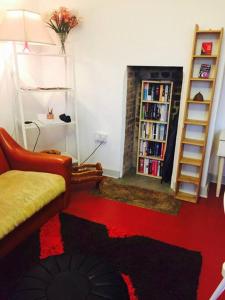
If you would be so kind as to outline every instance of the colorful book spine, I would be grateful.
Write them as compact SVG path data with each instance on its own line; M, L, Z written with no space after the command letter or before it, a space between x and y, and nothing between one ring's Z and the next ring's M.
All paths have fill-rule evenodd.
M163 84L160 84L159 98L159 101L162 102L163 100L163 92L164 88Z
M164 90L164 100L165 102L169 101L169 85L167 85L169 84L165 85Z
M144 83L143 92L143 99L144 101L148 100L148 94L149 84L148 83Z

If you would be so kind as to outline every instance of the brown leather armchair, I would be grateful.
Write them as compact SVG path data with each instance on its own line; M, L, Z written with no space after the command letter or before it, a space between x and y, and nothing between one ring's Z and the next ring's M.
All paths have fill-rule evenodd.
M32 216L21 224L14 230L0 240L0 257L2 257L14 248L42 225L50 218L58 212L67 206L69 200L69 196L71 176L71 169L72 163L71 158L64 156L41 153L36 153L28 151L23 148L7 133L5 129L0 128L0 174L12 169L16 170L44 172L58 174L64 177L66 184L66 191L64 193L53 200ZM0 195L0 202L1 200L1 193Z

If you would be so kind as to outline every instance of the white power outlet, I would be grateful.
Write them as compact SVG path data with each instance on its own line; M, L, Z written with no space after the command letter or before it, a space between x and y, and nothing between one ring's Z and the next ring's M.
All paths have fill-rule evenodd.
M104 132L96 132L95 137L95 142L98 143L103 143L103 144L107 143L108 134Z

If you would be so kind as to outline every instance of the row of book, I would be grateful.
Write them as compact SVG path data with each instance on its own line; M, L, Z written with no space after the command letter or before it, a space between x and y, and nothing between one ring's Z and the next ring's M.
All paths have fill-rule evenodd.
M139 162L138 169L139 173L141 173L156 176L162 176L163 162L161 161L154 160L146 158L139 158Z
M168 111L168 105L164 104L165 105L160 105L153 103L143 103L142 108L142 119L149 120L154 120L166 122L167 121Z
M146 101L155 101L166 102L170 101L170 93L171 85L169 84L160 84L144 82L143 89L143 100Z
M165 143L156 142L141 140L139 146L139 155L142 156L152 156L159 157L163 159L165 159L164 158L166 147Z
M141 122L141 138L146 139L160 140L162 141L166 140L167 126L166 124L151 123L147 122L143 122L142 124Z

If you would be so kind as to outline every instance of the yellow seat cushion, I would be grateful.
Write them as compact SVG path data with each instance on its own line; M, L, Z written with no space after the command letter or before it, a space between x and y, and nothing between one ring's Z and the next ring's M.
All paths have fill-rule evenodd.
M0 238L2 238L16 227L23 222L48 203L65 191L65 181L63 177L59 175L47 173L10 170L0 175Z

